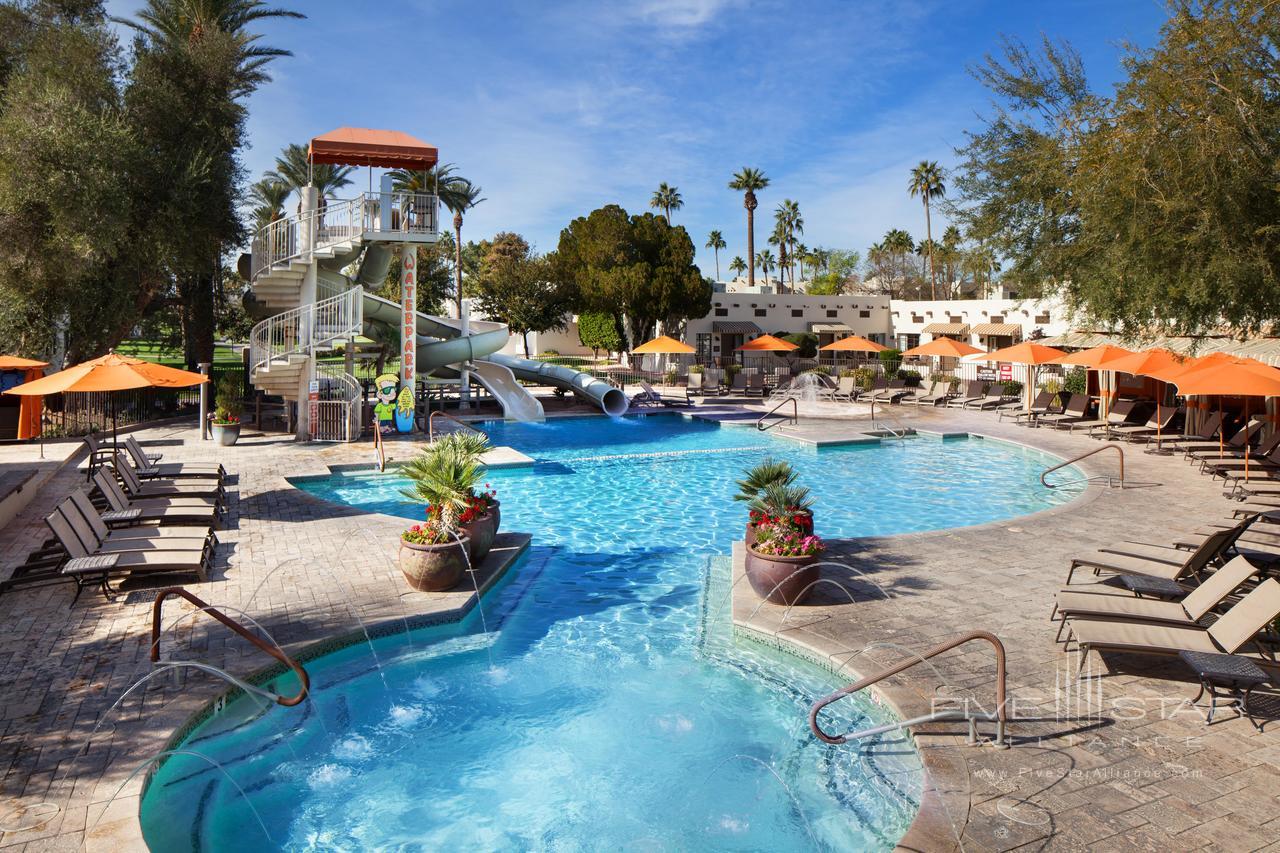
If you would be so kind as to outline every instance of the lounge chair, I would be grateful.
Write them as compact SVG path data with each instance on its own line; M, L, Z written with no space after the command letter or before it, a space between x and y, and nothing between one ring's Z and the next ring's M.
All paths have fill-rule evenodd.
M930 406L942 406L955 396L950 389L951 385L949 380L947 381L940 381L935 384L940 385L941 389L928 395L913 398L911 402L918 407L927 405Z
M1062 412L1057 414L1048 414L1037 418L1037 425L1042 427L1047 426L1058 428L1079 421L1086 420L1091 398L1083 394L1072 394L1064 404Z
M1200 428L1190 435L1172 436L1165 439L1164 444L1172 446L1176 449L1186 450L1218 447L1218 433L1222 426L1222 417L1219 413L1213 412L1205 419Z
M1091 420L1075 421L1066 425L1068 432L1073 433L1078 429L1086 429L1089 436L1094 437L1097 432L1105 434L1108 429L1124 425L1132 415L1139 402L1135 400L1115 400L1107 412L1106 418L1096 418Z
M1039 391L1034 399L1029 409L1022 409L1020 401L1008 406L1002 406L998 408L998 420L1002 421L1007 417L1017 422L1034 419L1040 415L1050 413L1053 408L1054 393L1046 391Z
M733 394L745 395L748 385L748 377L741 371L736 371L733 376L731 382L727 390L728 393Z
M1233 450L1225 453L1221 458L1216 455L1199 456L1200 472L1209 474L1213 477L1230 478L1234 476L1242 476L1247 464L1251 476L1266 473L1273 474L1280 470L1280 429L1273 436L1261 443L1257 449L1247 454L1242 450Z
M1186 442L1179 445L1185 459L1222 458L1228 450L1242 450L1247 446L1251 446L1256 435L1263 425L1261 421L1254 419L1244 426L1237 430L1228 438L1224 439L1225 433L1220 433L1218 440Z
M1236 557L1179 600L1166 600L1142 597L1125 593L1112 594L1068 589L1060 591L1056 597L1056 612L1064 623L1069 618L1086 618L1103 617L1184 625L1193 625L1219 606L1238 589L1257 574L1258 569L1244 557Z
M107 509L102 515L103 521L109 525L128 525L153 522L162 525L206 524L215 525L220 509L212 499L202 498L160 498L130 502L111 472L104 468L95 473L93 481L99 492L106 501Z
M92 503L87 493L78 489L69 496L70 505L64 508L64 514L83 541L88 542L88 537L92 537L103 550L167 550L173 547L194 547L211 542L216 545L216 539L211 525L195 525L162 527L142 526L110 529Z
M114 446L109 447L104 444L101 437L93 433L89 433L81 438L88 450L87 477L91 477L94 472L102 465L112 460L118 448Z
M994 382L989 384L983 396L975 400L970 400L964 403L962 407L966 409L984 410L998 407L1008 400L1008 396L1005 392L1003 382Z
M199 482L181 483L157 478L143 482L132 467L125 462L121 456L117 453L114 468L131 500L170 497L199 497L210 498L221 506L225 501L225 493L223 485L217 482Z
M907 395L903 396L898 402L901 405L919 405L918 400L922 398L934 396L933 395L937 388L938 384L937 380L932 380L927 390L922 385L909 390Z
M1090 651L1114 651L1155 654L1177 654L1183 650L1223 654L1239 654L1248 646L1252 646L1251 655L1274 663L1274 655L1270 649L1256 642L1258 636L1280 613L1280 584L1274 579L1267 579L1260 584L1207 628L1199 625L1179 626L1118 619L1070 619L1067 626L1078 647L1079 661L1077 673L1081 673Z
M894 403L903 396L907 394L906 384L905 380L899 379L888 380L886 386L868 395L868 399L880 402Z
M857 385L856 378L852 376L842 376L838 378L837 386L829 392L829 399L834 401L853 402L857 397L860 391Z
M765 394L764 375L760 373L753 373L747 377L747 382L744 394L749 397L759 397L763 398Z
M632 405L640 405L659 406L664 408L681 407L687 407L693 405L687 394L682 398L662 395L656 391L645 381L640 381L643 391L632 398Z
M70 499L66 499L44 520L68 557L58 568L59 575L74 581L77 587L72 606L86 586L98 586L106 597L111 598L110 580L128 578L135 574L168 574L173 573L192 574L202 581L207 580L207 568L212 555L212 544L207 544L199 548L180 547L181 539L174 540L174 548L163 550L103 550L91 534L87 540L81 538L68 516L76 512Z
M1220 531L1206 539L1196 550L1189 552L1170 547L1126 542L1105 546L1087 554L1073 558L1065 582L1071 585L1076 569L1091 568L1096 576L1101 571L1119 575L1142 575L1174 581L1199 575L1210 565L1220 560L1225 550L1233 545L1253 519L1249 517L1233 528Z
M141 479L163 478L167 479L176 478L215 479L222 480L226 474L225 469L221 464L199 465L188 463L158 463L158 457L154 458L145 453L135 437L130 435L125 442L125 447L133 461L134 467Z
M695 395L702 395L706 393L703 382L704 378L704 374L700 372L690 372L688 376L687 388L687 392L690 396Z
M1173 421L1181 412L1180 407L1163 406L1154 411L1144 424L1129 424L1111 427L1108 437L1133 441L1143 437L1153 439L1158 433L1163 439L1167 434Z
M946 403L947 407L958 408L964 408L967 403L983 399L985 396L985 391L986 383L980 380L972 380L967 382L965 389L962 393L952 396Z

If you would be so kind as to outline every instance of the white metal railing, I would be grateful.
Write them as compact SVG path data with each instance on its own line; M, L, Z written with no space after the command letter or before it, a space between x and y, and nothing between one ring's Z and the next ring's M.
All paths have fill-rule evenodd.
M286 311L259 322L252 330L250 344L250 370L257 370L291 354L310 354L313 348L340 338L350 338L359 333L363 325L363 292L361 288L353 288L331 297Z
M346 370L344 365L331 362L317 362L316 374L319 384L319 395L316 420L311 429L313 440L351 442L358 440L361 433L361 410L363 402L363 392L361 386Z
M429 235L438 232L438 197L432 194L424 193L394 192L387 194L375 192L364 193L363 202L364 232L418 234Z

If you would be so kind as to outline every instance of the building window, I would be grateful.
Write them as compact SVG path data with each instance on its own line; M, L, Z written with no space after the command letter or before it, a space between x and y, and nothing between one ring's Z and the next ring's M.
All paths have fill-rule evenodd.
M791 316L796 318L803 317L803 309L791 309Z
M767 309L760 309L758 308L754 310L754 317L763 317L767 316Z
M993 324L1003 324L1005 321L1005 317L1002 315L993 315L989 318L989 322Z
M913 314L911 318L911 322L920 324L924 323L924 317L921 315Z
M835 309L828 309L826 312L826 318L836 318L838 313Z
M726 317L728 314L728 308L722 308L718 307L714 309L714 316L719 317Z
M858 315L862 318L870 318L871 314L870 310L860 310Z
M963 321L961 316L953 315L949 315L948 322L954 324L961 324Z
M1050 314L1046 312L1038 315L1034 318L1034 322L1038 324L1047 324L1051 322Z
M695 340L696 352L696 356L698 363L705 364L710 362L712 349L711 350L712 338L712 333L698 333Z

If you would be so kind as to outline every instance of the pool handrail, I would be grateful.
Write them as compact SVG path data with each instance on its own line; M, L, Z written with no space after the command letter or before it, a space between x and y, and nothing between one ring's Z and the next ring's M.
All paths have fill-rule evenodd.
M756 425L758 431L766 431L783 422L788 422L794 425L798 423L798 405L795 397L786 397L779 402L757 420ZM781 416L777 422L769 424L765 423L766 419L778 412L786 403L791 403L793 411L790 417Z
M434 426L436 417L441 416L461 426L488 438L487 433L483 430L458 418L443 410L436 410L431 413L428 419L428 438L429 442L434 442Z
M1040 474L1040 483L1047 488L1059 488L1084 482L1088 483L1101 477L1085 477L1060 483L1052 484L1047 481L1047 475L1053 472L1098 453L1108 450L1115 450L1119 455L1119 474L1118 479L1120 488L1125 489L1125 457L1123 448L1116 444L1105 444L1086 452L1078 455L1048 468ZM1112 479L1108 474L1105 479L1109 488L1113 485Z
M296 674L300 683L299 691L293 696L288 697L276 695L273 700L281 706L290 707L298 705L309 695L310 685L309 677L303 666L278 647L265 642L238 622L202 600L182 587L168 587L157 592L152 611L150 659L153 664L160 662L159 645L162 626L162 610L165 599L171 596L177 596L189 602L262 651L286 666Z
M939 644L922 653L853 683L818 700L811 707L808 719L811 730L823 742L837 745L862 738L928 722L963 719L969 723L969 743L976 743L976 719L997 721L996 747L1005 747L1005 727L1007 720L1006 693L1006 657L1004 645L995 634L982 630L975 630ZM969 710L967 700L963 711L951 710L939 711L919 717L879 726L844 735L830 735L821 728L817 716L827 706L942 653L975 640L985 640L994 647L996 659L996 712L973 713Z

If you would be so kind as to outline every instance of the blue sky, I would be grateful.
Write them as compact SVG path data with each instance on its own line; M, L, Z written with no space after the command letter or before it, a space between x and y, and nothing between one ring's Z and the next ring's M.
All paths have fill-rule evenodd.
M251 99L246 165L255 179L282 146L345 125L401 129L439 146L441 158L483 186L487 200L468 216L463 239L514 229L543 250L554 249L560 229L573 218L611 201L640 213L660 180L679 186L686 205L672 217L691 231L704 272L714 272L711 252L701 248L710 229L720 228L729 244L720 264L745 251L745 218L740 196L725 187L733 171L747 164L763 169L773 183L761 196L758 244L771 227L772 210L784 197L798 200L805 219L804 243L862 250L894 226L924 237L923 209L905 192L909 168L923 158L953 164L954 150L988 105L985 94L965 69L996 48L1001 33L1035 41L1041 32L1069 39L1082 54L1095 85L1108 85L1120 75L1121 40L1151 45L1165 14L1157 0L985 0L787 3L782 0L656 0L487 3L420 0L277 0L308 15L307 20L271 22L264 27L264 42L295 52L269 67L274 79ZM111 13L127 16L141 4L136 0L108 0Z

